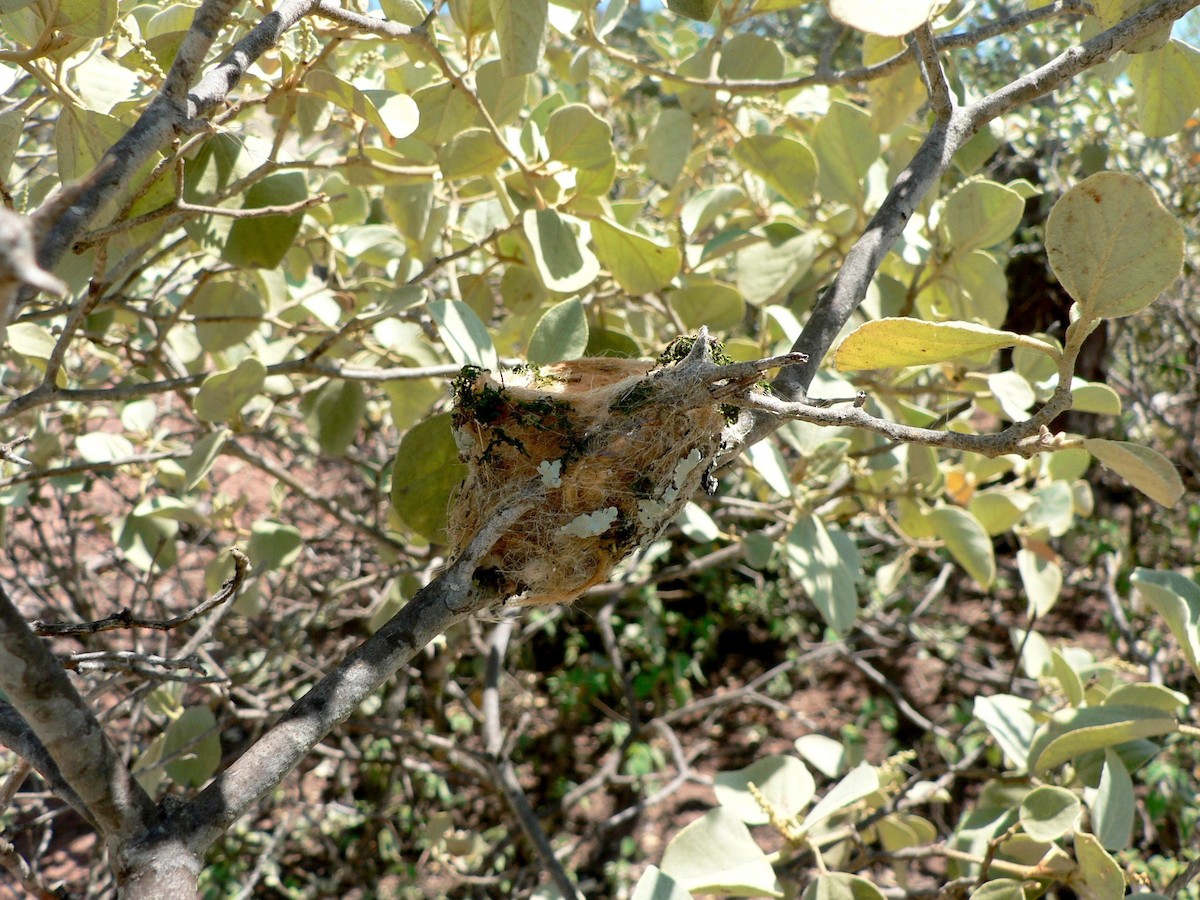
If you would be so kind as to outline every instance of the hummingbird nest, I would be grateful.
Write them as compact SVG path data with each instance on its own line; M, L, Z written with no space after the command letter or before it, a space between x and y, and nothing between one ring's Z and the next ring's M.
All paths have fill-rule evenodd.
M696 338L677 338L656 363L612 358L588 358L541 367L524 366L495 375L486 370L466 366L454 384L453 432L468 473L450 509L448 528L456 559L494 513L535 489L543 498L500 537L477 566L475 578L498 593L529 605L568 602L607 578L620 560L661 534L701 485L715 490L714 463L740 407L754 406L755 384L769 368L807 361L802 353L744 363L728 363L719 344L702 329Z

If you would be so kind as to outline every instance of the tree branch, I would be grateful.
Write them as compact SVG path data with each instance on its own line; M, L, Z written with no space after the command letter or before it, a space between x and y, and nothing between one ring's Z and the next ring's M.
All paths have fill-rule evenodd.
M107 838L121 843L144 831L155 818L154 802L133 778L86 702L76 691L64 669L42 640L33 633L2 586L0 586L0 687L55 762L65 781L70 785Z
M200 856L235 821L288 774L330 730L350 716L358 706L439 633L500 599L474 583L473 574L477 563L512 524L539 501L543 491L540 477L531 483L521 499L498 511L478 532L460 558L418 593L390 620L292 706L268 732L182 810L174 825L192 852Z

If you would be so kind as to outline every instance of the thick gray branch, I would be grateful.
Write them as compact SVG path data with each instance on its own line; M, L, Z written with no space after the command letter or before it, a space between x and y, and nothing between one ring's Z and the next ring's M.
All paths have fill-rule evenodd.
M500 536L538 501L539 489L532 484L526 498L501 510L477 534L461 557L421 591L378 631L295 703L267 733L187 806L176 821L177 832L195 854L200 855L264 794L279 784L328 732L352 714L363 702L431 640L457 622L499 600L472 583L476 565Z
M1101 63L1200 4L1200 0L1160 0L1140 12L973 104L954 110L947 119L938 119L908 166L898 178L861 237L851 249L831 286L820 296L792 349L807 354L815 362L823 359L846 322L861 303L881 262L897 241L917 205L948 168L956 152L987 122L1051 91L1083 71ZM771 385L776 394L789 400L803 402L818 368L814 366L785 368ZM759 410L744 441L744 447L764 437L782 421Z
M34 634L4 590L0 586L0 687L58 766L59 771L109 839L125 840L144 831L155 815L154 803L134 780L87 704L75 690L62 666L39 637Z
M94 827L98 827L89 810L70 785L66 781L53 758L16 709L6 701L0 698L0 744L6 746L23 759L41 776L52 792L69 804Z

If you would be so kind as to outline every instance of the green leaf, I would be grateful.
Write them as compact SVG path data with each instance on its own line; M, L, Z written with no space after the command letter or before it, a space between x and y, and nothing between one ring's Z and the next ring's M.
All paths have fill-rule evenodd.
M740 140L734 147L732 153L734 160L760 177L794 206L805 207L812 201L817 179L817 160L811 149L799 141L776 135L753 135Z
M1080 833L1075 836L1074 847L1080 871L1070 880L1073 882L1081 880L1083 885L1068 884L1078 894L1093 900L1122 900L1125 896L1126 885L1122 869L1106 851L1094 834Z
M988 881L971 892L968 900L1026 900L1025 890L1021 881L1009 878L999 878Z
M1083 446L1089 453L1140 491L1162 506L1172 507L1179 501L1184 491L1182 480L1174 465L1164 456L1151 448L1129 442L1100 439L1084 439Z
M768 800L778 815L789 818L795 816L808 806L815 793L815 782L808 770L800 760L792 756L766 756L739 770L718 772L714 777L713 786L718 802L724 807L735 813L747 825L767 824L771 819L748 790L752 783L764 798Z
M677 523L682 531L689 539L701 543L716 541L721 535L720 529L710 515L701 507L693 502L688 502L676 518Z
M692 894L684 889L677 881L653 865L649 865L637 882L631 900L693 900Z
M177 561L177 551L174 538L178 532L178 523L174 520L155 517L145 517L130 514L115 521L113 530L114 542L121 551L126 561L144 572L169 569Z
M236 278L231 275L217 275L200 286L193 295L188 308L193 317L200 346L207 352L216 353L243 342L258 330L265 310L257 292L243 285L244 277Z
M990 586L996 575L994 551L991 539L977 519L966 510L956 507L940 507L928 511L928 520L951 554L967 573L985 589Z
M668 107L661 109L658 117L647 133L645 143L647 149L646 166L647 174L669 190L676 183L691 152L693 137L693 120L691 115L683 109Z
M1029 711L1031 705L1029 700L1006 694L1000 694L989 697L975 696L973 711L975 718L983 724L1016 770L1023 771L1028 768L1028 756L1036 725Z
M1107 705L1100 707L1071 708L1057 712L1039 729L1031 747L1030 758L1034 760L1032 771L1043 773L1090 751L1113 747L1132 740L1173 733L1179 729L1175 718L1153 708L1119 705Z
M710 19L720 0L667 0L667 7L672 11L678 14L697 21L706 22Z
M274 268L280 264L299 232L304 216L303 212L288 214L235 219L229 230L221 255L232 266ZM243 204L243 209L285 206L303 201L309 196L304 174L297 172L279 172L265 177L247 190Z
M411 428L400 441L392 476L391 504L399 518L414 531L431 541L446 543L445 527L451 494L466 475L466 468L459 460L458 451L451 428L451 414L444 413L432 417Z
M184 709L181 715L169 724L164 734L164 740L161 757L166 760L165 771L172 781L184 787L197 788L207 782L217 770L221 759L221 749L218 724L212 711L206 706L193 706Z
M88 463L106 463L133 455L133 445L127 438L118 434L103 432L93 432L77 437L75 443L76 451L82 460Z
M427 304L430 314L437 326L443 342L454 361L462 365L473 365L493 371L499 371L499 361L490 336L485 325L470 307L459 301L436 300Z
M1102 172L1089 177L1066 192L1051 209L1045 228L1046 254L1057 278L1087 317L1116 318L1136 313L1152 303L1180 274L1183 258L1183 230L1181 224L1162 204L1156 193L1140 179L1122 173Z
M1076 828L1082 815L1082 805L1075 794L1063 788L1054 786L1040 786L1029 792L1020 805L1020 821L1026 833L1036 840L1044 842L1056 841Z
M637 295L653 292L669 284L678 272L682 259L681 251L677 247L658 244L645 236L604 219L596 219L591 222L592 238L597 255L623 289L630 294Z
M11 167L25 126L26 112L19 107L11 107L0 112L0 179L8 180Z
M169 496L157 496L145 499L134 508L133 515L141 517L159 517L204 527L211 527L211 522L210 518L198 510L194 504Z
M812 148L816 155L819 168L818 184L825 199L848 204L852 209L862 209L866 201L866 174L872 163L878 158L880 150L879 138L871 126L870 115L864 110L843 100L836 100L830 106L829 112L815 125Z
M88 175L110 147L122 137L127 129L120 120L108 115L66 104L54 123L54 140L58 166L63 182L79 180Z
M583 355L587 345L589 334L588 324L582 302L577 298L571 298L548 309L539 320L530 338L527 354L528 362L539 365L560 361L576 359Z
M1012 369L988 374L986 381L994 400L1007 418L1014 422L1021 421L1027 418L1029 410L1036 401L1036 395L1032 385L1021 375Z
M1028 616L1039 618L1044 617L1053 607L1057 601L1063 584L1062 570L1058 565L1023 547L1017 554L1018 570L1026 593Z
M1014 190L995 182L978 179L967 182L956 189L946 198L939 223L942 235L955 254L964 255L973 250L991 247L1009 238L1020 222L1025 206L1023 198Z
M732 811L719 806L683 828L670 842L663 853L661 869L688 891L706 893L721 893L727 896L740 897L768 896L783 897L773 869L766 855L755 842L746 826Z
M298 529L293 526L271 520L259 520L252 525L247 554L258 570L274 570L288 567L298 558L303 547L303 539Z
M814 827L835 814L879 790L880 784L877 770L869 764L862 763L845 776L827 792L807 814L802 823L803 830L809 831Z
M548 21L548 0L523 0L519 3L508 0L490 0L490 10L499 45L503 75L510 77L537 72L543 61L546 45Z
M983 353L990 353L1014 345L1019 337L1016 333L997 330L967 322L927 322L914 318L895 317L869 321L858 327L842 341L835 354L835 366L842 372L933 364Z
M1181 646L1185 655L1195 674L1200 678L1200 585L1178 572L1159 571L1138 567L1133 573L1131 581L1140 596L1147 601L1166 622L1169 629Z
M55 28L75 37L90 38L101 38L109 34L118 14L118 0L59 0L54 21Z
M794 745L798 753L815 768L828 778L832 779L841 775L847 764L847 755L845 746L840 742L819 733L809 733L801 736L795 740Z
M1133 86L1137 109L1139 130L1149 138L1163 138L1176 133L1183 129L1200 104L1200 51L1184 43L1172 40L1163 49L1134 56L1125 70Z
M1104 765L1097 791L1090 804L1092 824L1097 838L1105 850L1118 851L1127 848L1130 844L1136 808L1133 784L1130 774L1120 756L1112 748L1106 748Z
M438 148L437 157L443 176L448 179L470 178L486 175L495 171L508 157L507 151L499 144L491 131L483 128L468 128L456 135L447 143Z
M184 493L193 490L202 480L212 468L231 432L226 428L220 428L197 441L184 465L185 477L183 487Z
M988 535L995 536L1011 530L1021 519L1024 514L1033 504L1033 499L1023 492L1016 492L1005 489L994 489L974 493L968 504L968 510L983 526Z
M789 533L786 548L788 562L810 599L829 627L839 636L848 633L856 621L859 609L857 583L861 573L861 562L856 558L846 558L842 549L821 520L815 516L808 516L799 520Z
M1072 386L1072 411L1106 415L1117 415L1121 414L1122 404L1119 395L1108 384L1088 382L1079 379L1073 379Z
M442 146L464 130L478 124L479 114L477 109L463 91L456 89L450 82L440 81L413 92L412 99L417 104L419 122L412 137L432 147ZM432 184L427 183L423 185L403 185L409 188L423 187L432 190Z
M363 92L326 69L313 69L307 74L304 83L309 92L329 101L353 115L370 123L386 135L397 140L413 134L419 124L419 109L413 99L407 95L383 91Z
M51 356L57 342L55 338L46 327L30 322L18 322L9 325L7 332L9 348L14 352L31 359L48 360Z
M940 3L936 0L890 0L886 3L880 3L875 0L830 0L829 7L831 16L841 23L867 33L895 37L906 35L928 21L933 11Z
M778 243L760 241L737 251L737 286L747 303L758 306L782 300L796 283L809 271L816 257L820 239L815 232L805 232Z
M777 42L761 35L743 32L734 35L722 45L717 70L718 77L732 81L745 80L776 80L782 78L786 63L785 55Z
M366 408L366 397L362 386L359 382L340 379L334 379L321 388L316 397L313 407L306 420L310 431L316 436L321 455L327 457L343 457L358 432L358 428Z
M807 885L801 896L801 900L884 900L884 895L873 883L862 877L843 872L828 872L817 876Z
M705 282L690 279L684 287L670 291L667 297L668 303L688 331L694 331L704 324L712 333L733 329L740 325L745 315L745 304L739 292L731 286L713 282Z
M1093 7L1103 29L1109 29L1125 19L1139 12L1151 4L1154 0L1095 0ZM1128 52L1134 54L1157 50L1165 46L1169 40L1172 28L1172 21L1167 21L1164 25L1136 42Z
M251 357L243 360L237 367L213 373L205 379L193 400L193 409L200 419L211 422L223 422L232 419L241 409L248 402L262 390L266 375L266 369L258 359Z
M522 217L522 229L533 251L535 268L547 290L570 293L581 290L591 284L600 272L600 263L588 248L581 236L584 226L579 220L551 209L526 211Z
M551 158L580 169L598 169L608 165L613 158L612 129L610 124L595 114L587 105L573 102L553 111L548 121L545 135Z

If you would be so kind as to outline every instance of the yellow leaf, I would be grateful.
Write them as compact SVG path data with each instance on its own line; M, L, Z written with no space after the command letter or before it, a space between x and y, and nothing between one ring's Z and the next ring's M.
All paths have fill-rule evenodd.
M835 365L841 372L932 364L984 352L989 352L1015 345L1019 336L1013 332L1001 331L966 322L931 323L916 319L896 317L866 322L845 338L835 354Z

